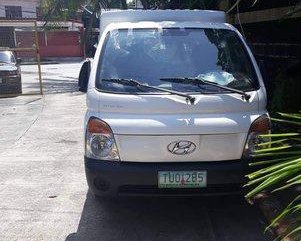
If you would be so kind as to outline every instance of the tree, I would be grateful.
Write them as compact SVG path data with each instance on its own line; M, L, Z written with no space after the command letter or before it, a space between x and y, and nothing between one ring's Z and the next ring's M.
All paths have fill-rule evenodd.
M59 20L57 21L67 20L72 18L72 16L76 16L77 10L82 10L87 13L88 19L88 25L85 30L84 37L85 49L88 51L93 43L92 37L93 31L92 33L93 26L102 8L103 9L116 8L127 9L127 4L126 0L89 0L91 1L83 0L40 0L41 2L40 6L42 11L43 19L45 22L44 27L46 27L50 20Z
M142 6L143 4L144 9L150 9L154 8L163 9L217 9L218 5L221 0L141 0Z

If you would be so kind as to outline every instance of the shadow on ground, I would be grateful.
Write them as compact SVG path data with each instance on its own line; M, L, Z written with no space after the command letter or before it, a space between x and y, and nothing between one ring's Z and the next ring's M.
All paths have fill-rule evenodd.
M99 240L103 241L112 240L132 241L136 240L157 241L181 240L190 241L260 241L267 240L263 234L264 225L260 220L257 211L248 205L241 196L231 197L189 198L131 198L114 200L98 201L88 192L77 231L76 233L69 234L65 241L88 241Z
M71 80L67 78L65 79L57 79L43 78L43 92L47 94L51 94L66 93L74 92L78 91L78 82L75 80ZM27 88L34 89L39 89L39 83L32 83L29 85L27 85Z
M43 92L47 94L67 93L74 92L78 91L78 81L72 78L68 77L64 77L63 79L47 78L43 78ZM25 92L35 91L39 90L39 83L37 82L35 83L30 83L24 84L24 88Z

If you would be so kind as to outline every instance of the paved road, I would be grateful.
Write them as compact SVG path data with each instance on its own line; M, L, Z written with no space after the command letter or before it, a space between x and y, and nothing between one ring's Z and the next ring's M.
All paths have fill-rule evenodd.
M64 63L57 65L58 64L42 65L41 67L41 71L43 82L43 87L45 94L61 93L72 92L78 90L75 84L77 81L78 75L81 65L76 62L71 63ZM23 93L30 93L39 91L39 84L38 69L37 65L21 65L22 81Z
M85 95L76 91L76 79L80 64L62 64L60 65L48 65L43 67L44 77L50 82L46 86L46 93L51 93L42 98L40 96L0 99L0 240L37 241L45 240L50 241L133 241L137 240L156 241L166 240L191 241L263 241L267 239L262 235L263 229L257 210L247 205L242 197L196 198L139 198L123 199L112 201L97 201L88 192L85 180L83 161L83 117L85 110ZM61 84L57 85L57 76ZM31 67L27 66L28 73Z

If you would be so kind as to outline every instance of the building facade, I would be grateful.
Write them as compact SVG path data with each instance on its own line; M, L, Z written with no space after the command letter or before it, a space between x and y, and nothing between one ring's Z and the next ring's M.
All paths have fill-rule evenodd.
M40 13L40 0L0 0L0 48L31 48L35 42L35 37L33 29L33 24L25 20L35 20L38 28L38 42L40 49L40 54L42 58L57 57L81 57L84 55L83 40L83 24L77 20L48 22L49 31L44 28L45 23L42 19ZM30 58L36 55L32 52L28 52L19 52L17 57L26 58Z
M27 1L21 0L1 0L0 3L0 19L34 19L39 18L39 0L25 0Z

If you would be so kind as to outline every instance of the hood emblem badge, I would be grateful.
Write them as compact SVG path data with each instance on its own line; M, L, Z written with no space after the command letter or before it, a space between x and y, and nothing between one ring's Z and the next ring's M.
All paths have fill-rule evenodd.
M179 155L184 155L189 154L195 151L196 147L196 146L193 142L184 140L180 140L182 141L175 141L171 143L167 146L168 151L172 153L172 154Z

